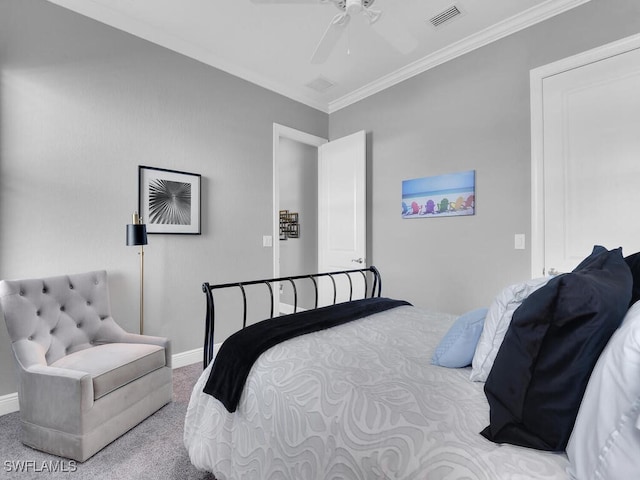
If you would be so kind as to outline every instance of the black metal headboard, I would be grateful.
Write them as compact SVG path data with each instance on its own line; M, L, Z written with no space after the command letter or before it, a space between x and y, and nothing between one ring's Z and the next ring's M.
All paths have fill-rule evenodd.
M347 277L349 285L349 301L353 300L353 286L351 274L361 273L364 280L364 299L368 296L369 289L366 271L372 273L372 283L370 291L370 297L380 297L382 285L380 274L376 267L372 266L367 268L303 275L266 279L211 285L206 282L202 284L202 289L206 296L207 302L205 325L204 356L203 362L205 369L213 357L215 316L215 310L213 290L237 287L241 290L243 303L243 328L246 328L247 312L247 299L245 286L263 284L268 288L270 297L270 313L269 318L273 318L274 306L273 283L280 282L288 282L292 285L294 298L294 314L298 307L296 280L311 280L313 284L315 295L314 309L318 307L318 284L316 279L323 277L329 277L333 286L333 304L336 304L337 292L335 277L343 275Z

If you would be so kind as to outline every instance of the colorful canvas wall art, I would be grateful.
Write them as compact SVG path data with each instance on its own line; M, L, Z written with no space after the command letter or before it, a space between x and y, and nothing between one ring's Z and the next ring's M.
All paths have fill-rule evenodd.
M407 180L402 181L402 218L428 218L448 216L458 216L475 215L475 170Z

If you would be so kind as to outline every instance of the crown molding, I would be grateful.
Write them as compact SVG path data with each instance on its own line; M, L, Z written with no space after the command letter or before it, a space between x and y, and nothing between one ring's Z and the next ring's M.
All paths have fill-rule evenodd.
M137 19L130 18L113 9L91 0L47 0L51 3L68 9L90 18L201 62L244 80L325 113L330 114L453 59L583 4L591 0L549 0L435 52L351 92L335 100L327 102L314 97L270 79L253 71L239 67L232 62L208 50Z
M536 6L465 38L378 79L334 101L329 102L328 109L329 114L337 111L437 66L505 37L567 11L592 0L550 0Z

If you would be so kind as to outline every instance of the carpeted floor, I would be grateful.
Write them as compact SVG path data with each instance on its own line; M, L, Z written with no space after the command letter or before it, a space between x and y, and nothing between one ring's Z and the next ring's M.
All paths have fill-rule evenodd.
M163 408L83 463L73 464L64 459L37 451L23 445L19 439L19 412L0 416L0 478L21 479L101 479L126 480L151 479L156 480L173 479L183 479L214 480L214 475L197 470L191 463L183 443L183 433L184 419L192 388L202 370L202 364L198 363L173 370L174 401ZM47 470L50 465L63 471L52 472Z

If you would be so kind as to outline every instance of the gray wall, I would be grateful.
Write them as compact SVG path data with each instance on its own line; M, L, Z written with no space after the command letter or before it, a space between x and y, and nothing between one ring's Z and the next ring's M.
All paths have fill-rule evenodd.
M588 3L435 68L330 115L330 140L363 129L368 131L370 252L370 262L381 270L385 295L407 299L417 305L457 313L488 304L503 286L530 277L531 208L529 70L636 33L640 32L640 2L636 0L593 0ZM402 220L400 213L402 180L467 170L476 170L476 215L472 217L454 217ZM514 250L515 233L526 233L527 250Z
M286 138L281 138L279 148L279 208L299 213L300 237L280 241L280 276L299 275L317 271L318 257L318 148ZM313 308L314 302L313 289L310 282L300 282L298 294L298 305L304 308ZM280 301L293 305L293 289L288 283L283 283L284 291Z
M146 332L172 337L175 353L201 347L204 304L200 283L238 280L271 274L272 250L261 247L262 235L271 233L272 122L333 139L365 128L368 133L369 260L383 271L385 295L406 298L417 304L458 313L488 303L503 285L529 276L530 250L513 251L513 233L525 233L530 241L530 159L529 70L640 31L640 3L636 0L597 0L463 56L328 116L197 62L39 0L0 0L0 278L18 278L106 268L109 272L114 315L126 329L136 331L138 320L138 261L136 250L124 245L124 228L137 204L137 166L141 164L200 173L203 177L203 234L199 236L153 235L146 250ZM402 180L471 169L477 173L477 213L474 217L401 220L399 210ZM0 321L0 395L15 391L9 344L4 324Z
M202 347L205 301L200 286L205 281L220 282L272 275L272 249L262 247L262 235L272 234L272 139L274 122L327 138L328 115L210 67L41 0L0 0L0 278L26 278L102 269L109 271L113 313L117 321L129 331L138 331L139 271L137 249L125 246L125 227L137 205L137 166L147 165L202 174L202 236L151 235L145 251L145 333L171 337L175 354ZM0 395L16 391L10 345L4 321L0 321Z

